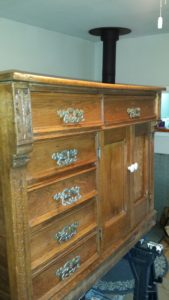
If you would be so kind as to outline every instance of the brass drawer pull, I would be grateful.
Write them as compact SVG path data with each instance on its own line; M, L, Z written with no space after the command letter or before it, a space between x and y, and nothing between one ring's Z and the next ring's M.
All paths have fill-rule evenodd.
M66 262L63 267L61 267L57 270L55 274L56 274L57 278L58 276L60 280L63 280L68 277L76 271L80 266L80 256L77 256L72 259Z
M63 190L61 193L57 193L53 196L54 200L59 201L57 200L61 200L63 206L71 205L71 204L75 202L81 198L80 191L80 187L76 186L75 186L68 189L69 188Z
M69 240L76 234L77 234L77 229L79 225L79 222L75 222L71 224L66 226L60 231L57 232L55 236L55 239L60 243L65 242Z
M77 158L78 150L76 149L70 149L68 150L64 150L60 152L53 153L52 155L52 159L55 160L58 166L67 166L75 162L76 160L77 162Z
M62 120L63 118L63 122L66 124L76 124L81 122L85 120L84 117L84 111L80 109L67 108L66 110L58 110L57 113Z
M141 113L141 109L138 107L134 108L128 108L127 111L128 114L131 119L134 118L140 117Z

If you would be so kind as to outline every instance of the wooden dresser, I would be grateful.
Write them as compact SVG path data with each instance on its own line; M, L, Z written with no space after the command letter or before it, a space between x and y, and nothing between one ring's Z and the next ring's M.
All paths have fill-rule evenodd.
M138 240L146 232L155 224L155 212L153 206L153 138L154 126L158 115L161 91L161 87L151 87L110 84L64 79L12 71L0 73L0 299L25 300L62 300L77 300L95 281L112 267Z

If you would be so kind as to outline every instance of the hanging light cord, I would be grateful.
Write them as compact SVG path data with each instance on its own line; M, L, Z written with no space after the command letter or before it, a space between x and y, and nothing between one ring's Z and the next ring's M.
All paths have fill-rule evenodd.
M163 0L160 0L160 14L158 18L157 27L158 29L162 29L163 25L162 9L163 4ZM167 0L164 0L164 4L166 5L167 4Z

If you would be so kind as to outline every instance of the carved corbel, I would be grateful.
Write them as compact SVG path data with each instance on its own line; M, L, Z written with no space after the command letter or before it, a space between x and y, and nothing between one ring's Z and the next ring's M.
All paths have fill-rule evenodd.
M24 85L18 85L14 83L13 86L13 93L14 113L15 131L16 147L16 151L14 155L13 153L13 167L15 168L20 167L26 165L29 160L29 153L31 152L32 148L33 137L32 128L31 102L30 90L29 90L28 86Z

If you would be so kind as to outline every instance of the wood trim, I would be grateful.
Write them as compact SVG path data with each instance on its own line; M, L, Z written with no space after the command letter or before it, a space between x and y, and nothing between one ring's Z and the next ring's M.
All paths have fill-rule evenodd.
M156 132L164 132L169 133L169 129L167 128L157 128L156 126L155 131Z
M14 121L13 88L10 84L5 84L1 87L0 100L1 104L0 109L1 129L0 127L0 153L2 158L1 163L1 171L2 201L4 210L6 238L6 246L7 250L10 293L11 300L27 300L32 299L31 285L30 270L29 266L30 266L29 236L27 218L27 213L26 202L27 204L26 193L25 166L27 161L27 152L29 148L28 144L24 144L24 136L20 135L16 138L17 130L17 125ZM17 165L13 162L17 162Z
M37 75L39 74L20 72L22 71L10 70L12 71L0 72L0 81L9 80L21 81L32 82L47 84L54 84L66 86L77 86L103 89L107 89L128 90L135 90L148 91L152 90L153 91L161 91L166 89L162 87L144 86L135 85L119 84L110 84L98 82L90 81L86 81L74 79L57 78L53 76L43 75Z

